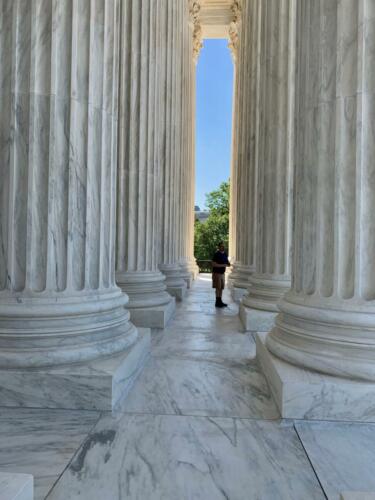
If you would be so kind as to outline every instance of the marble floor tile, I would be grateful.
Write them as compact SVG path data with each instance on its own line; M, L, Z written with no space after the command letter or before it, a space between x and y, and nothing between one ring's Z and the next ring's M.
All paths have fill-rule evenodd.
M184 312L177 312L175 317L169 326L168 330L179 328L181 330L211 330L214 332L239 332L243 330L238 316L226 315L219 310L216 314L194 313L187 314Z
M0 470L0 500L33 500L34 494L33 481L33 476L26 474L2 473Z
M137 381L121 409L126 412L161 414L172 414L274 419L280 416L272 398L267 384L255 360L245 362L196 360L192 359L152 357Z
M362 424L327 422L296 422L295 427L323 488L329 500L340 500L341 492L356 491L362 491L375 492L375 424Z
M189 359L226 360L239 361L237 362L247 361L255 357L256 351L255 341L252 337L242 333L234 332L229 333L213 332L210 330L203 331L184 330L183 332L178 331L169 331L161 333L157 332L153 340L153 344L152 355L159 357L188 357Z
M95 500L246 500L323 500L324 496L292 426L284 423L215 418L139 415L106 416L101 419L48 497L48 500L86 499Z
M75 453L97 421L100 413L94 412L51 410L13 409L0 408L0 472L30 474L34 476L34 500L43 500L53 485L69 463Z

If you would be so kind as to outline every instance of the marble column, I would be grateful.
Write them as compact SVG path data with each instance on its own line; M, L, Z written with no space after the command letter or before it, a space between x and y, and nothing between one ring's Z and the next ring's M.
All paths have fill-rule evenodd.
M167 291L179 300L183 299L187 291L186 277L179 263L180 257L179 253L180 247L181 230L180 209L179 203L181 171L180 152L181 142L181 123L179 119L181 111L181 54L183 22L184 0L167 0L167 11L166 28L163 33L167 50L165 65L161 66L162 78L165 82L160 97L161 101L160 114L162 121L159 147L161 148L162 166L161 180L162 184L162 237L160 261L160 269L166 277Z
M257 167L257 205L256 212L257 222L255 272L249 279L248 293L244 296L240 308L240 316L246 330L255 331L268 331L272 328L277 310L277 302L290 287L291 280L290 261L291 248L293 156L294 148L295 49L296 15L296 0L268 0L264 2L255 1L252 3L254 11L253 19L260 19L259 102L259 127L256 138L257 148L256 157Z
M0 166L0 398L3 405L88 407L112 407L115 389L111 382L120 368L125 376L126 353L139 341L137 329L129 322L129 313L125 308L128 299L115 284L115 221L117 142L118 30L118 0L77 1L26 0L0 0ZM107 371L108 393L105 388L104 375L100 370ZM102 367L101 358L114 356Z
M166 40L163 34L167 15L166 0L130 0L122 11L120 82L119 146L118 179L116 280L118 284L129 297L128 308L131 314L131 319L137 326L164 328L175 310L175 300L166 292L165 277L158 268L158 247L160 243L161 222L160 217L160 179L162 166L158 144L161 117L159 111L159 93L164 83L161 68L165 62Z
M196 133L196 67L200 50L202 46L201 35L201 28L199 22L200 2L196 0L190 0L189 4L188 21L188 27L185 45L187 80L186 96L187 114L187 137L186 141L187 147L187 183L188 197L186 211L187 209L187 237L185 241L186 249L186 266L195 280L200 272L195 257L194 249L195 227L195 196L196 174L195 155L196 143L195 139Z
M232 196L234 200L232 204L232 210L236 213L230 224L235 224L234 235L236 242L236 255L229 281L234 299L239 302L247 290L249 278L254 271L255 265L256 217L256 163L255 159L256 107L257 76L256 72L257 64L257 32L256 16L253 17L251 0L242 0L241 8L231 26L231 40L230 44L235 65L234 120L234 133L232 171ZM251 22L240 23L240 17Z
M178 74L178 81L177 85L179 98L179 111L176 116L178 131L178 142L176 146L178 157L177 165L179 169L179 203L176 208L178 212L179 225L178 254L178 262L180 266L182 274L189 289L192 283L193 275L189 268L187 245L190 237L189 216L188 210L190 206L190 198L191 184L195 181L192 177L191 166L189 163L189 151L192 145L190 134L191 118L188 107L191 89L189 87L189 76L190 64L192 57L189 51L189 3L187 0L181 7L179 24L181 27L181 31L179 39L179 45L180 55L178 59L179 65L176 69Z
M201 8L197 2L186 2L184 11L182 50L181 56L182 66L182 101L181 124L182 131L181 152L181 169L182 174L181 181L181 223L182 229L181 236L180 265L187 279L188 288L199 272L194 255L194 232L195 178L195 81L196 77L195 68L196 64L193 52L194 23L198 21L196 7Z
M355 0L322 2L316 3L303 0L298 3L298 75L296 171L294 216L295 228L292 289L282 300L276 326L268 337L267 346L274 354L291 363L313 370L354 380L375 382L375 126L375 3L371 0ZM375 401L375 383L361 402L372 409ZM349 403L362 386L358 383L347 396Z

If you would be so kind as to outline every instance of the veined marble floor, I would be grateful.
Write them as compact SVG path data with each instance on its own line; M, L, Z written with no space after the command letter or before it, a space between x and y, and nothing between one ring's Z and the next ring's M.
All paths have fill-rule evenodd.
M34 474L36 500L186 500L278 500L339 499L342 491L375 491L375 424L357 424L284 421L280 419L266 383L255 359L255 345L252 337L241 332L237 306L230 301L228 291L225 298L231 304L227 310L216 310L209 276L202 275L183 303L179 304L175 318L166 330L153 332L151 358L122 406L115 414L83 411L36 410L0 408L0 471Z

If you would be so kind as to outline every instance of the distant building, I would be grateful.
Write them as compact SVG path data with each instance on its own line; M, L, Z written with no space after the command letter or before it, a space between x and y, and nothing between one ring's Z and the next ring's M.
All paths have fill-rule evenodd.
M198 220L203 223L204 222L206 221L209 216L210 212L206 210L204 210L202 211L199 206L196 205L195 208L195 219Z

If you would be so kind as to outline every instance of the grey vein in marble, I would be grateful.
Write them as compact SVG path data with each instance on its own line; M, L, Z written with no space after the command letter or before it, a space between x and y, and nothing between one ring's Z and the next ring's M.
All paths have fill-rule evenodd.
M122 411L140 413L193 415L273 419L278 418L279 414L271 396L268 386L254 359L245 363L238 363L228 360L224 362L189 360L178 358L152 358L135 384L132 391L121 407Z
M84 499L97 500L126 500L174 500L178 499L213 500L227 499L236 500L323 500L324 496L292 426L284 423L215 418L164 416L135 416L123 415L115 417L106 416L101 419L55 487L49 495L48 500Z
M0 472L30 474L34 476L35 492L34 500L43 500L46 495L72 458L75 453L97 421L100 414L96 412L15 409L8 409L0 408Z

